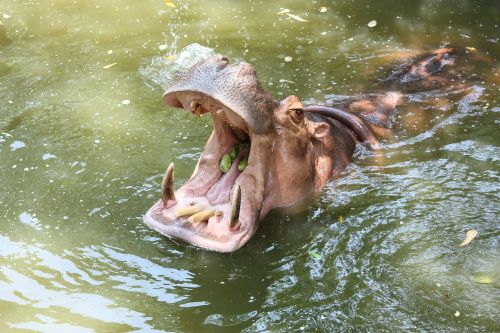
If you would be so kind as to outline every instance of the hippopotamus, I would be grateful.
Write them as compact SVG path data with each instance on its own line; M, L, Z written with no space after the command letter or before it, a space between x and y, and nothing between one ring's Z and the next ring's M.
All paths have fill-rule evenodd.
M242 247L256 233L259 223L271 209L281 207L293 207L318 193L330 180L339 177L351 160L357 144L364 143L373 149L379 149L379 138L390 130L393 112L403 101L402 94L396 91L368 94L343 103L341 108L316 105L305 106L298 96L292 95L276 102L259 82L255 68L247 63L230 63L227 57L218 55L198 63L177 78L165 91L162 99L170 107L182 109L196 116L210 114L214 127L191 177L178 189L174 191L174 164L169 164L161 185L161 199L148 210L143 219L148 226L164 235L185 241L201 248L221 252L232 252ZM453 61L454 49L440 49L401 68L389 78L396 85L398 80L403 84L432 77L442 68Z

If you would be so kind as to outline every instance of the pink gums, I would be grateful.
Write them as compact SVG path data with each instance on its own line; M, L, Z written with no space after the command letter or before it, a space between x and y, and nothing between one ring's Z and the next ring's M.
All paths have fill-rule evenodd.
M206 197L210 204L215 206L221 204L226 203L230 201L230 196L233 185L238 177L241 173L237 168L239 163L244 156L247 156L248 152L241 151L233 162L228 172L222 175L222 176L210 189L207 193Z

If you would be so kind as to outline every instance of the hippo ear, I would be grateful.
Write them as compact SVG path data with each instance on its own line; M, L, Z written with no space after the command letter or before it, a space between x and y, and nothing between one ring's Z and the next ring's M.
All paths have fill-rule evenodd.
M321 141L325 139L329 134L330 130L330 126L328 123L324 122L314 122L310 125L311 127L311 135L316 139Z

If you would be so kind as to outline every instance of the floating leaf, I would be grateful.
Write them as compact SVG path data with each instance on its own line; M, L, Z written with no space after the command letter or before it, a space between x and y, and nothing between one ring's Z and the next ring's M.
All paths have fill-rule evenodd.
M478 232L476 230L472 229L468 231L467 230L466 237L460 245L459 243L459 246L463 246L467 245L477 236Z
M474 280L479 283L484 284L491 284L495 283L495 279L492 276L484 274L479 274L475 276L474 275Z
M377 21L376 20L372 20L367 24L369 28L372 28L376 26L377 25Z
M466 47L467 50L472 52L476 52L478 50L474 47Z
M116 65L118 63L113 63L103 66L104 69L108 69Z
M290 10L286 8L284 9L283 9L277 13L277 15L281 15L287 13L291 12L290 11Z
M291 18L298 21L303 22L309 22L309 21L304 19L299 16L291 14L287 12L286 14Z
M164 0L165 5L166 5L172 8L176 8L176 6L173 2L168 0Z
M309 254L312 257L318 260L320 260L322 258L321 255L314 251L310 251Z
M290 56L286 56L284 59L285 62L291 62L293 59L294 58Z
M320 12L323 13L327 11L329 9L326 7L320 7Z
M344 220L343 216L339 216L338 219L341 224L342 222L343 224Z

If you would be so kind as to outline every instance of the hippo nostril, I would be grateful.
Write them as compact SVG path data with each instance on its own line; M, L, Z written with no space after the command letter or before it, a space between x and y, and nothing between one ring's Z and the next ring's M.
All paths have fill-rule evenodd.
M220 70L227 66L229 62L228 58L224 56L222 58L221 56L219 63L217 67L219 71Z

